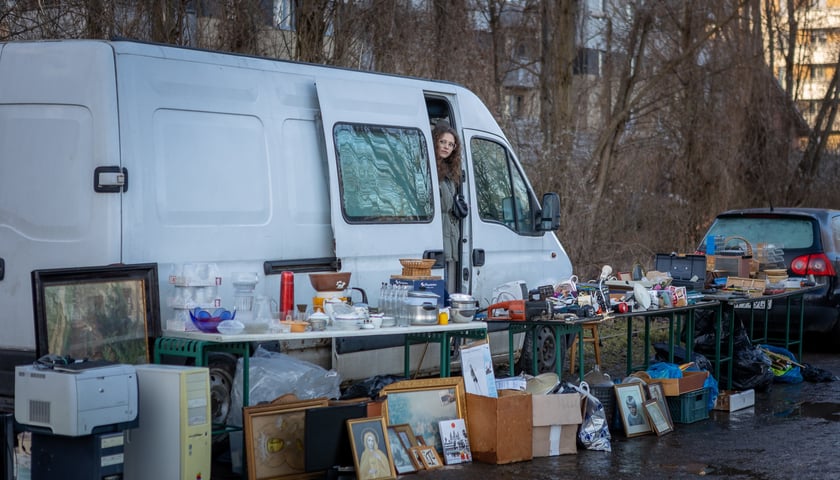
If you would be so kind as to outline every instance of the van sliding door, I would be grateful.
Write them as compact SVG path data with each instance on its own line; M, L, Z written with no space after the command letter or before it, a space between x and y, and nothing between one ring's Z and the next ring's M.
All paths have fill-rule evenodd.
M330 179L331 222L334 230L336 255L342 263L342 270L354 272L351 283L373 288L402 271L398 258L420 258L424 252L442 251L442 233L440 218L436 214L436 190L429 121L421 89L378 83L318 78L316 84L322 119Z

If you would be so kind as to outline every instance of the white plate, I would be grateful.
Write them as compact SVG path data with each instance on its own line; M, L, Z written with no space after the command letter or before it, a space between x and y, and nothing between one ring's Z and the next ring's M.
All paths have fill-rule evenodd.
M634 298L637 304L646 310L651 306L651 297L649 291L645 287L638 283L636 283L633 288L634 294Z

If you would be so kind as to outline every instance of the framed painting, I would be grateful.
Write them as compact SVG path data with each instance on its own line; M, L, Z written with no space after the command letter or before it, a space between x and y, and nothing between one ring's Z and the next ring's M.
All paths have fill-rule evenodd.
M644 404L644 408L654 432L659 436L673 431L673 425L665 415L663 412L662 405L657 399L649 399Z
M417 450L426 470L431 470L444 467L444 465L437 451L432 446L419 446L413 448Z
M465 423L463 419L454 419L439 421L439 430L443 446L443 458L446 465L453 465L472 461L472 457Z
M660 410L666 418L668 423L673 427L673 422L667 402L667 399L664 393L664 388L661 382L655 382L651 383L648 383L645 387L648 399L656 399L660 404Z
M36 270L31 275L34 308L37 358L47 355L69 356L75 359L100 359L114 362L131 364L150 363L150 356L155 339L160 333L158 274L157 264L108 265L107 266Z
M641 383L635 383L620 384L614 386L617 401L625 433L627 437L631 437L646 434L652 432L643 405L645 398Z
M417 467L413 461L408 449L403 442L399 431L393 426L388 426L387 429L391 451L394 462L394 466L397 473L401 475L408 473L412 473L417 471Z
M377 480L381 479L392 480L396 478L396 472L391 450L390 440L386 431L386 426L383 416L347 420L348 434L350 435L357 480Z
M432 446L439 452L444 451L439 433L439 424L440 420L465 419L465 398L463 377L441 378L399 381L386 386L379 393L385 396L383 411L387 425L409 424L416 435L423 437L425 445Z
M414 446L418 446L417 437L414 433L409 424L399 424L395 425L389 425L388 428L395 431L399 439L405 448L410 448Z
M420 450L419 446L415 446L417 447L412 447L408 449L409 454L418 471L425 470L425 465L423 461L422 454Z
M288 477L292 478L305 474L305 455L302 447L305 443L305 414L307 409L328 406L327 398L285 403L273 403L247 407L243 408L243 425L247 463L248 480L264 480Z

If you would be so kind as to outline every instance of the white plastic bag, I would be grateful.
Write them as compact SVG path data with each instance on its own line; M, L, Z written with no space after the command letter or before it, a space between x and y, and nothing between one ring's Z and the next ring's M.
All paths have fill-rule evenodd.
M585 382L581 382L579 386L571 386L586 398L586 405L584 409L584 418L578 433L578 440L586 449L611 452L611 437L607 420L604 408L600 400L589 392L589 385Z

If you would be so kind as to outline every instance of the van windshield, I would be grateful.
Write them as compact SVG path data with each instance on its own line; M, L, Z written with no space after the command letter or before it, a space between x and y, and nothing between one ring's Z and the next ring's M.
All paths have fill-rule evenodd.
M341 194L342 213L348 223L375 223L428 222L432 220L434 210L429 159L425 139L421 131L415 128L338 123L333 130Z

